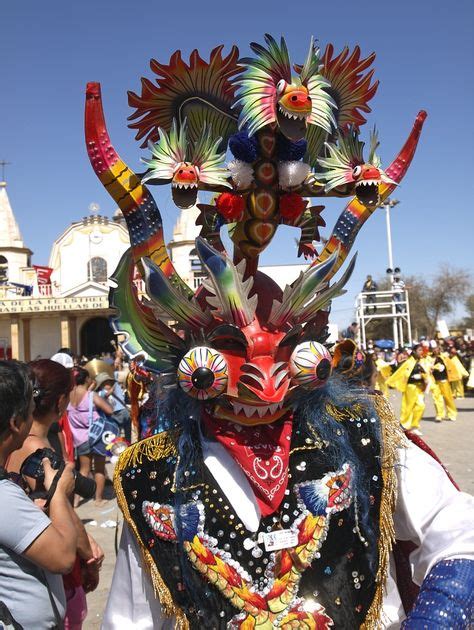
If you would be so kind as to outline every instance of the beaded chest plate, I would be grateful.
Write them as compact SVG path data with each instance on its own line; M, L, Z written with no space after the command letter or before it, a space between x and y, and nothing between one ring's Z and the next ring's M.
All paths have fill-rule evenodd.
M268 628L279 627L324 628L331 627L352 628L361 626L374 596L378 549L369 547L360 526L352 463L344 462L337 470L328 468L328 457L323 443L308 429L298 429L293 434L289 472L289 484L278 512L261 520L259 530L254 533L248 531L202 461L186 473L187 486L177 495L174 491L173 482L177 463L175 434L163 434L143 441L130 461L130 466L122 467L119 492L128 504L125 514L141 545L172 600L171 611L180 609L192 627L202 626L204 618L211 628ZM381 480L375 452L380 448L367 419L351 423L349 430L357 434L358 454L367 454L372 468L364 471L364 478L370 480L371 524L377 529ZM270 552L265 549L264 535L284 530L293 533L295 545Z

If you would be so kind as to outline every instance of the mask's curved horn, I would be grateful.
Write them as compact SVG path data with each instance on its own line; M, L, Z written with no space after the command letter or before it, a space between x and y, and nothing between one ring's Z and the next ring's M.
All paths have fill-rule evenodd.
M346 207L339 217L331 235L320 255L313 261L312 266L318 265L327 259L339 248L338 261L332 269L328 279L336 273L346 259L360 229L378 206L367 208L353 198ZM381 201L379 205L383 205L383 200L387 198L403 178L407 171L414 156L418 142L427 113L422 110L418 115L408 138L398 155L385 172L395 184L381 184L379 191Z
M121 209L127 224L131 242L133 257L136 264L144 257L149 257L173 283L180 286L187 294L192 295L191 291L177 274L169 258L164 240L161 214L150 192L141 182L138 176L122 161L112 145L107 130L104 117L99 83L88 83L86 91L85 118L85 132L88 155L93 169L103 185Z

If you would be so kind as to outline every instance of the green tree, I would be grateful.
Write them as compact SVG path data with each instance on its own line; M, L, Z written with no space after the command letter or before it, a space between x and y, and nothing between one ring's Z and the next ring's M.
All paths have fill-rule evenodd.
M424 301L424 305L428 327L428 334L433 337L436 330L436 325L438 320L454 312L458 304L464 302L472 285L470 273L466 270L453 268L446 264L443 264L430 285L428 285Z

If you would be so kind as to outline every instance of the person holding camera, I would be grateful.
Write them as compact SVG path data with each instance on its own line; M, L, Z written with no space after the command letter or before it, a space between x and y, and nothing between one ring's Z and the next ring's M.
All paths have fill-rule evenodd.
M20 474L27 482L32 492L40 496L45 490L41 459L45 455L54 469L59 469L64 460L53 449L48 437L51 425L57 422L66 409L72 387L72 376L70 371L57 362L47 359L40 359L29 364L31 374L34 378L34 386L33 395L34 405L32 414L33 420L29 433L20 449L14 452L8 461L8 471ZM95 589L99 580L99 570L103 560L103 552L92 537L88 535L82 522L74 511L74 518L78 537L76 562L70 574L63 577L67 600L65 628L79 630L87 614L86 593ZM76 473L74 489L76 493L89 498L93 496L95 491L95 482Z
M99 410L108 416L112 415L113 410L109 403L90 389L95 383L85 368L75 367L73 371L73 386L67 408L69 421L78 458L79 458L80 474L87 477L93 465L96 484L95 503L98 507L105 502L103 496L105 485L105 456L96 452L89 438L90 426L99 419Z
M31 429L33 405L33 388L26 365L14 361L0 361L0 503L2 507L2 518L0 528L0 600L9 611L19 628L39 630L62 627L66 604L62 575L71 571L75 560L77 544L77 533L74 514L70 501L74 488L73 465L68 463L59 471L54 469L46 457L41 462L44 473L44 487L48 494L49 516L44 513L10 477L5 468L6 463L12 453L22 446Z

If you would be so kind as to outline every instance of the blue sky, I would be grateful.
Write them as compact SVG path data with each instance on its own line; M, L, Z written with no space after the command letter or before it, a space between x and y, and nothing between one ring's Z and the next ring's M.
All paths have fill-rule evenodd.
M337 52L345 45L360 45L364 54L376 51L375 69L380 83L364 133L375 123L380 132L382 164L388 165L402 145L420 108L429 111L416 157L396 196L401 202L393 212L392 228L395 263L406 273L430 277L442 261L458 267L473 267L473 238L472 199L474 175L472 118L473 114L474 2L467 0L448 3L441 0L355 1L324 2L242 0L230 3L212 1L190 2L83 0L75 3L53 0L47 2L4 0L2 4L0 131L0 158L13 163L7 169L8 193L26 243L35 252L34 263L47 264L51 244L67 225L87 214L90 202L99 202L102 214L111 215L116 207L93 174L84 148L83 129L84 92L87 81L101 81L109 133L118 152L132 168L139 168L139 158L144 155L125 121L129 113L126 90L138 91L140 76L152 77L148 62L153 57L166 62L177 47L186 55L196 47L205 58L216 44L238 44L242 54L247 54L249 41L262 41L264 32L285 36L294 61L303 60L311 34L318 39L322 48L332 41ZM333 302L333 320L343 326L352 319L352 303L367 273L382 277L388 264L383 211L378 210L365 226L354 245L360 256L346 295ZM262 259L262 263L297 262L293 231L287 230L278 235ZM161 190L157 196L168 239L177 215L167 193ZM328 233L345 202L329 201L324 214Z

